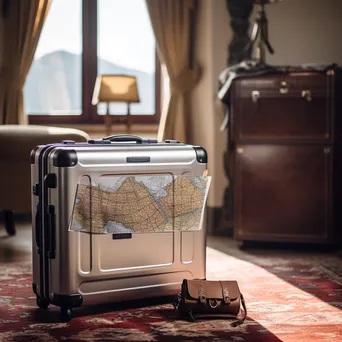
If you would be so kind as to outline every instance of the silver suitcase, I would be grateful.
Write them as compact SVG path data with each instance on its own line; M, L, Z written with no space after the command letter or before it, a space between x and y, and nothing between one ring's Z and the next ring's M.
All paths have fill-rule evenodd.
M72 309L83 305L122 301L143 298L175 295L179 292L182 279L193 278L206 279L206 232L205 217L202 217L200 230L194 231L181 231L151 232L144 234L86 234L78 231L70 230L70 219L73 214L77 186L84 177L101 177L105 175L147 173L145 174L205 175L207 171L207 153L202 147L182 144L176 141L167 141L159 143L155 140L126 135L120 135L97 140L91 140L87 143L76 143L71 141L36 147L31 154L32 203L33 253L33 288L39 308L46 308L51 304L61 307L61 318L66 321L71 319Z

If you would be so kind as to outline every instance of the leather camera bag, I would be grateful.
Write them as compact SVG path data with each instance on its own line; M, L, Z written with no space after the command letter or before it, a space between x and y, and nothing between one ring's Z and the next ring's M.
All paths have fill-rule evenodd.
M233 322L231 326L237 326L243 323L247 316L247 311L244 299L236 281L222 281L192 280L184 279L182 284L181 291L176 299L174 303L174 307L177 313L180 318L189 318L196 322L195 318L230 318L237 319L237 321Z

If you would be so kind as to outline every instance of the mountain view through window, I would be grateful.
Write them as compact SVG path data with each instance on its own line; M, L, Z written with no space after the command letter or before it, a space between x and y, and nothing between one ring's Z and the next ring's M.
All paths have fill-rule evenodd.
M26 113L32 115L81 115L83 111L82 104L82 61L83 45L82 14L83 0L54 0L52 4L39 41L33 62L24 87L24 101ZM97 75L114 74L133 75L137 77L140 103L131 105L131 114L155 115L155 41L147 9L144 0L97 0L97 57ZM126 114L127 108L125 104L116 103L110 105L111 114ZM98 104L98 114L106 114L106 104Z

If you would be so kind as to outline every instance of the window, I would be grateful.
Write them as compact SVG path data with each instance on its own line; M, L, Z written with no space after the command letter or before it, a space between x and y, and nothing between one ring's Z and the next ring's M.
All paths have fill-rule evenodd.
M140 103L131 105L131 114L133 114L133 123L159 123L159 99L160 95L159 86L160 68L156 55L155 41L147 9L144 0L54 0L52 4L39 41L33 62L24 87L24 100L25 110L29 117L29 122L33 124L50 124L55 123L64 124L103 124L103 116L106 112L106 104L92 106L91 102L96 76L104 74L125 74L137 76L140 99ZM115 103L110 105L113 122L125 122L127 108L125 104Z

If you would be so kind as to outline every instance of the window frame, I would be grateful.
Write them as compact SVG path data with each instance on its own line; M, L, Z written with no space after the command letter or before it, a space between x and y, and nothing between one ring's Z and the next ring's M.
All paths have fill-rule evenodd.
M55 115L27 113L28 123L33 125L50 124L76 124L99 125L104 125L104 115L97 114L97 106L91 105L92 96L97 74L97 0L82 0L82 43L83 47L82 58L82 81L81 85L82 89L82 114L78 115ZM161 67L156 51L155 56L155 114L140 114L131 116L133 124L159 124L161 111ZM112 115L112 124L127 124L127 115Z

